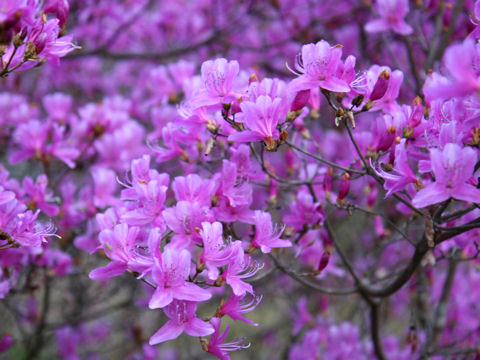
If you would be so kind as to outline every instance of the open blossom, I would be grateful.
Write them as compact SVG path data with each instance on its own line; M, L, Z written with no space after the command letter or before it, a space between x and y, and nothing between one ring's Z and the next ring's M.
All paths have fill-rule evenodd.
M408 157L407 150L405 146L405 140L401 140L403 141L395 147L395 165L392 172L388 172L381 169L377 170L377 174L385 180L384 185L385 190L387 190L385 197L389 196L393 193L403 190L409 184L413 183L418 185L422 183L418 180L415 174L411 169L408 163Z
M95 280L102 280L117 276L123 273L127 270L129 264L133 263L135 247L134 246L139 233L139 227L130 227L126 224L118 224L112 229L106 229L100 232L99 237L100 244L98 249L103 249L107 257L112 260L107 266L97 268L91 271L89 275L90 279Z
M68 15L69 9L69 5L68 0L48 0L46 4L45 5L44 11L46 14L51 13L55 14L58 19L59 19L59 23L60 27L64 26L66 22Z
M242 121L246 130L229 135L229 140L241 142L260 141L264 141L268 150L274 150L274 141L272 140L278 139L279 133L277 126L279 122L285 114L282 110L282 99L278 98L273 99L268 96L260 95L255 102L246 101L241 103L240 107L244 116Z
M155 265L152 270L152 277L157 287L149 303L150 309L162 308L169 304L175 299L193 301L205 301L211 298L210 292L191 282L186 281L190 273L191 259L190 251L184 250L178 251L174 249L165 249L160 259L155 259Z
M210 322L213 327L215 331L211 336L209 340L202 345L204 350L222 360L229 360L231 359L227 352L235 351L249 347L251 345L243 345L244 339L240 338L235 340L231 342L224 343L229 331L230 326L226 325L224 332L220 333L221 319L217 317L213 317Z
M48 177L44 174L38 176L35 182L29 177L24 177L22 184L25 191L29 199L28 206L33 209L39 209L47 215L51 217L56 216L59 212L59 207L48 202L51 201L53 196L51 192L48 188Z
M413 32L413 28L406 23L404 19L409 10L408 0L376 0L376 9L380 18L369 22L365 26L365 31L373 33L390 30L401 35L408 35Z
M80 151L66 141L65 136L65 128L55 124L50 127L38 120L32 120L26 123L19 125L15 131L14 138L18 144L19 149L11 154L10 158L10 162L15 163L34 157L48 162L53 156L62 161L71 168L75 167L75 159L79 156ZM24 140L29 138L29 142Z
M473 149L469 147L462 148L459 144L450 143L445 145L443 151L439 149L430 149L430 154L431 168L435 177L435 181L421 189L413 199L412 205L420 208L441 202L451 198L476 203L480 203L480 190L471 182L474 168L478 158L477 152Z
M428 77L423 88L427 99L446 99L457 96L461 97L466 96L479 91L480 87L478 63L480 48L478 44L471 40L467 40L460 44L455 44L448 47L445 52L443 59L444 66L450 76L449 80L435 73Z
M234 90L234 82L239 72L239 65L237 61L229 61L223 58L205 61L202 65L201 70L203 86L199 91L194 94L191 106L194 108L219 104L230 103L235 100L237 96Z
M412 201L413 205L420 208L444 201L450 198L476 203L480 203L480 189L477 189L471 181L475 165L478 159L477 153L473 148L467 147L462 148L460 145L453 143L447 143L443 150L437 149L430 149L431 168L435 176L435 181L429 184L419 191Z
M160 227L164 228L164 221L161 214L164 207L164 203L166 196L167 187L164 185L164 181L162 179L158 180L153 180L147 183L138 183L134 185L137 195L137 201L136 203L137 207L122 215L122 221L130 225L136 225L134 226L151 224Z
M230 259L234 253L232 248L225 245L223 238L223 228L220 222L209 223L207 222L203 222L200 234L202 238L204 249L200 258L200 259L206 266L208 270L208 278L215 281L219 275L218 267L226 266L229 263Z
M163 309L164 312L170 320L151 337L149 341L149 345L155 345L169 340L176 339L180 334L184 332L191 336L206 336L215 332L213 326L203 321L195 316L197 306L197 302L173 300L174 301Z
M238 296L232 293L230 297L226 303L223 299L219 310L219 315L222 316L227 315L235 321L239 320L258 327L258 323L254 323L251 319L246 318L241 314L252 311L257 307L260 302L262 298L261 296L252 297L250 301L246 300L247 296Z
M46 238L54 235L54 229L52 225L44 225L37 221L40 210L34 212L30 210L21 202L14 197L14 193L9 191L2 191L0 187L0 239L2 242L6 241L27 247L38 247L47 242Z
M277 230L278 229L272 225L271 214L257 210L255 212L254 225L255 223L256 232L255 236L251 244L254 247L260 248L263 253L269 253L272 248L291 247L292 245L290 241L286 240L280 239L283 229Z
M215 193L217 186L216 182L207 179L202 179L198 174L190 174L184 177L176 177L173 182L172 189L175 194L175 197L178 202L183 201L187 201L193 203L195 202L201 205L206 206L211 205L211 198Z
M297 200L290 205L290 212L284 216L284 220L285 224L292 227L296 230L302 230L305 225L313 226L319 224L323 221L325 216L322 208L320 203L314 203L312 196L306 191L301 190L297 195Z
M295 67L300 76L292 81L289 85L290 91L297 92L302 90L313 89L318 87L335 92L349 92L350 88L349 84L337 75L339 68L343 68L343 64L341 59L342 53L342 46L331 46L324 39L315 44L311 44L303 45L300 58Z
M162 214L166 224L175 234L173 236L170 242L166 247L178 249L190 249L192 244L201 242L200 236L196 230L199 229L203 221L207 221L211 220L211 216L209 208L205 206L200 206L198 202L180 201L175 206L164 210Z
M243 279L251 277L261 268L252 262L250 257L245 254L240 241L236 241L231 245L234 250L234 254L231 259L225 271L223 272L222 277L225 281L232 289L233 293L238 296L243 296L247 293L254 294L252 285L243 281Z

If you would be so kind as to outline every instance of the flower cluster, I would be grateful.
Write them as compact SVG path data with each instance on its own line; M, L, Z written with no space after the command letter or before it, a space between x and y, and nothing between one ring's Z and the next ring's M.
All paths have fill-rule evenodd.
M75 49L70 35L62 36L68 15L69 5L67 0L49 0L45 3L37 0L4 0L0 8L0 25L1 63L0 76L4 77L14 70L25 70L42 64L47 61L58 63L58 59Z
M480 2L381 0L371 2L284 0L260 2L198 0L134 1L0 0L1 77L0 114L0 301L8 319L0 325L0 350L9 358L22 351L28 359L56 354L63 359L169 359L201 357L206 353L227 360L233 351L256 352L259 358L386 359L435 358L478 355L480 310L473 301L479 274L480 239L480 67ZM75 54L72 37L82 46Z

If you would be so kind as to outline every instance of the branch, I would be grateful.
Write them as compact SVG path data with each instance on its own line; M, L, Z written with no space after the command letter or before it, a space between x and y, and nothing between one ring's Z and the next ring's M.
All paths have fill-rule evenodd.
M371 331L372 341L374 346L374 350L376 357L380 360L386 360L383 350L381 342L380 329L379 308L379 304L370 304L370 317Z
M293 144L288 141L285 141L285 145L286 144L292 148L306 155L326 164L344 171L359 174L364 175L367 173L366 172L350 168L347 168L342 166L338 164L322 158L307 151Z
M274 263L277 268L289 276L293 279L305 286L314 290L330 295L346 295L355 293L359 290L357 288L335 289L325 288L314 282L309 281L301 276L295 272L288 269L287 267L280 263L280 261L270 254L268 254L269 257Z
M434 322L432 331L431 338L427 340L427 353L433 352L437 344L439 338L446 324L446 318L448 306L448 302L451 292L452 287L456 272L458 263L455 259L451 259L449 263L447 273L443 287L441 296L438 303L435 313L434 318Z
M75 52L63 58L62 60L76 59L81 57L96 56L114 60L167 60L182 55L193 52L204 46L208 45L218 40L219 32L215 32L205 40L192 45L169 50L162 52L147 52L141 53L119 52L110 53L104 49L99 49L91 51L81 52Z

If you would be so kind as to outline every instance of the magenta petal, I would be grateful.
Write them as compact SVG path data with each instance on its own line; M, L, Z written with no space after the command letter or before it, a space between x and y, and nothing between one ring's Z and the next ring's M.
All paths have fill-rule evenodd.
M451 196L456 199L475 203L480 203L480 190L471 185L467 184L461 184L463 185L458 185L454 188L453 188L451 192Z
M259 133L252 131L250 131L246 130L248 131L237 132L233 134L229 135L228 139L229 141L244 142L250 142L261 141L263 140L265 136Z
M103 280L111 278L119 275L124 273L127 269L127 264L115 261L114 261L103 267L97 268L91 271L88 277L93 280Z
M331 77L326 80L320 82L319 86L324 89L329 90L335 92L350 92L351 90L347 83L344 81L340 79L333 77Z
M237 296L244 296L246 292L248 292L253 295L253 289L251 285L247 283L236 277L227 277L226 281L228 285L232 288L233 293Z
M3 204L4 204L14 199L16 194L10 191L1 191L0 189L0 205Z
M197 302L201 301L205 301L211 298L211 295L209 291L202 288L192 283L186 282L183 286L175 287L175 298L181 300L195 301Z
M157 288L151 298L149 302L149 308L151 309L162 308L171 303L173 299L172 292L170 289Z
M155 345L169 340L176 339L184 331L185 325L183 324L176 324L171 320L170 320L162 327L151 337L149 341L149 345Z
M392 30L397 33L403 35L408 35L412 33L413 32L413 28L409 25L403 21L392 26Z
M381 19L376 19L378 20L373 20L368 22L365 26L365 31L372 33L381 32L385 31L389 29L389 25L388 24L385 20Z
M319 84L319 81L316 81L309 78L305 75L302 75L295 79L290 82L288 86L291 93L295 93L300 91L313 89L318 88Z
M447 200L450 196L450 195L446 188L436 183L433 183L420 190L412 200L412 205L418 208L422 208L434 204Z
M211 334L215 331L212 325L203 321L198 318L194 317L185 325L185 331L188 335L195 336L206 336Z

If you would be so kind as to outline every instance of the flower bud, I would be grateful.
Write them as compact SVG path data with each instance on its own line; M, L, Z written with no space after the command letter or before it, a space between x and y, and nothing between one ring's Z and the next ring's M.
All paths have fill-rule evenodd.
M324 270L328 264L329 262L330 255L330 251L329 250L325 250L322 255L318 266L317 268L317 272L320 272Z
M340 189L338 194L337 201L341 203L345 199L349 192L350 188L350 176L348 172L347 171L344 175L340 185Z
M297 93L291 105L290 111L296 111L301 109L308 103L310 96L310 90L302 90Z
M421 122L423 119L423 112L424 114L423 106L422 104L418 104L414 106L411 114L408 121L408 127L413 128L417 127Z
M381 72L369 97L372 102L381 98L385 95L386 91L387 90L390 77L390 72L386 69Z
M331 167L329 167L326 174L325 174L323 182L323 188L327 196L329 197L331 192L332 186L333 172L333 168Z

